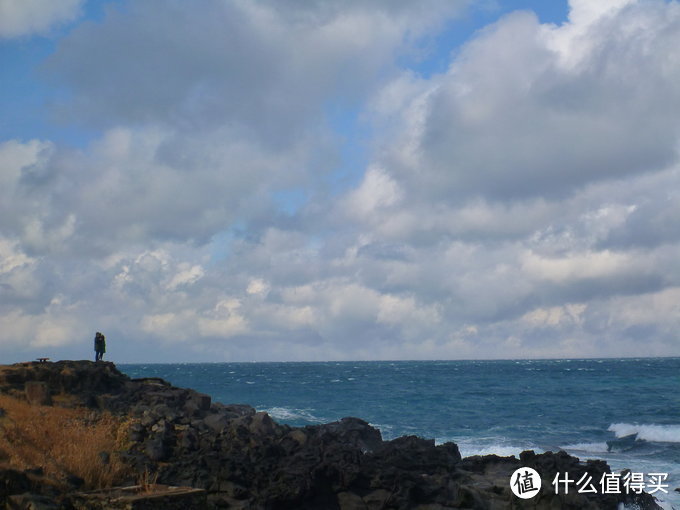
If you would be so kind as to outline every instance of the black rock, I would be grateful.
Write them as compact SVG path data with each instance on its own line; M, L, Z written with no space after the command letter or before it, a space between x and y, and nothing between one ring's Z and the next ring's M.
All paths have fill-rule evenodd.
M159 462L167 460L170 454L169 450L161 438L156 437L146 440L144 444L144 451L150 460L155 462Z
M112 363L77 362L31 363L0 367L0 392L23 394L27 381L43 381L52 396L62 392L70 396L75 405L88 405L120 415L128 422L126 449L108 454L123 461L131 470L131 483L148 471L158 473L158 482L170 485L189 485L208 490L208 508L227 508L367 510L373 508L440 510L457 508L480 509L520 508L577 510L588 509L615 509L622 503L644 510L659 509L651 495L555 494L551 482L557 472L568 472L572 478L588 472L596 480L610 469L604 461L583 462L563 452L537 454L531 451L523 452L519 457L479 456L463 458L454 442L438 445L432 440L411 436L384 442L379 431L359 418L347 418L328 424L298 428L278 424L268 415L244 404L222 405L193 390L177 388L158 378L131 380L117 370ZM49 494L55 486L41 482L39 474L0 470L4 484L0 484L0 508L6 505L8 498L24 493ZM544 485L539 496L525 504L512 495L509 476L520 467L532 467L540 473Z

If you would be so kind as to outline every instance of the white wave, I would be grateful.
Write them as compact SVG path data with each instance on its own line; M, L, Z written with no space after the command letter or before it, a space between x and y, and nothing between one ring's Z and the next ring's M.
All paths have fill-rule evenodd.
M664 501L657 496L656 503L662 510L674 510L677 508L670 503L671 502ZM627 505L623 503L619 503L617 510L639 510L640 506L633 504Z
M581 443L566 445L561 449L568 451L574 451L590 453L608 453L608 445L604 442L599 443Z
M473 448L469 447L462 449L461 454L464 457L475 455L485 456L486 455L497 455L502 457L513 456L517 456L525 449L519 447L493 445L486 447L481 447Z
M524 446L508 445L500 445L496 444L486 445L465 444L457 443L462 457L466 457L478 455L482 456L489 455L497 455L502 457L513 456L519 458L519 454L524 451L529 449L534 450L535 453L544 453L544 450L535 447L529 448ZM438 445L447 441L437 441Z
M649 441L661 442L680 443L680 425L659 425L651 424L647 425L620 423L614 423L609 426L608 430L615 433L617 438L621 438L635 434L637 439Z
M502 457L513 456L519 458L519 454L528 449L524 447L492 445L479 449L470 449L470 453L465 452L461 452L462 457L466 457L472 455L497 455ZM532 449L537 453L542 453L542 449L534 448Z
M369 422L369 425L379 430L384 440L388 440L396 438L393 433L394 427L391 425L387 425Z
M324 423L325 420L314 415L307 410L301 409L293 409L282 407L271 407L273 408L262 409L273 418L279 420L303 420L312 423Z

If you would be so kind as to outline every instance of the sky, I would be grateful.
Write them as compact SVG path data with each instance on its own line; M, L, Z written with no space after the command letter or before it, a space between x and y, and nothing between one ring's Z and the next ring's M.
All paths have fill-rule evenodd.
M680 347L680 9L676 0L533 0L198 0L0 0L0 363L42 358L92 359L95 330L107 335L107 359L119 362L179 362L541 358L678 356Z

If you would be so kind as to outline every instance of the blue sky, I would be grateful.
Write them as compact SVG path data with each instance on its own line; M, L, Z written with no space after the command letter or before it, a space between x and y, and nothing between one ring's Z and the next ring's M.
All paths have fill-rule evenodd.
M557 2L434 0L423 1L215 1L0 0L0 356L9 362L40 357L89 358L95 330L107 333L110 358L121 362L269 360L537 358L548 357L667 356L678 354L680 278L675 262L680 250L678 195L680 8L675 0L622 0Z
M34 33L3 39L0 49L0 57L3 64L0 74L3 97L12 99L1 102L0 138L29 140L35 138L46 139L81 148L100 135L100 131L83 128L77 124L55 118L49 106L68 99L69 90L56 85L44 68L44 61L54 53L59 42L73 27L86 22L105 23L107 9L123 8L124 3L119 0L89 0L79 4L77 17L71 22L58 23L41 33ZM565 2L488 1L470 5L458 15L451 18L443 29L434 34L424 34L429 40L426 54L418 58L404 58L401 64L426 77L447 71L452 54L479 30L506 14L519 10L534 12L542 22L559 24L567 20L568 8ZM327 119L331 126L345 138L343 146L343 171L340 175L360 173L360 168L364 165L366 128L359 121L361 102L340 100L329 105L326 111ZM289 200L295 204L301 200L297 195Z

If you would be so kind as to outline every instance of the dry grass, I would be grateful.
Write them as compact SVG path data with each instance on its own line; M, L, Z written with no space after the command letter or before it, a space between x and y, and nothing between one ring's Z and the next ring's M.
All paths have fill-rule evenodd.
M22 469L41 467L47 476L62 480L68 475L74 475L84 479L86 488L93 489L110 487L119 483L126 474L126 468L117 456L111 455L107 462L101 457L100 452L113 452L122 448L127 434L127 423L108 413L95 412L81 408L68 408L31 405L24 401L5 395L0 395L0 407L6 413L0 420L0 457L13 468Z
M153 493L157 483L158 473L151 473L148 469L144 469L146 470L138 477L138 485L140 488L140 493L145 494L149 494Z

